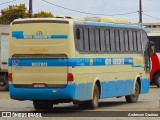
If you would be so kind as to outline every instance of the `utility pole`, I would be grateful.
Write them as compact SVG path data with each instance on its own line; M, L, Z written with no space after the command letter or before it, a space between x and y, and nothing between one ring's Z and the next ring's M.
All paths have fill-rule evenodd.
M32 4L32 0L29 0L29 18L32 18L32 11L33 13Z
M139 23L142 23L142 0L139 0Z

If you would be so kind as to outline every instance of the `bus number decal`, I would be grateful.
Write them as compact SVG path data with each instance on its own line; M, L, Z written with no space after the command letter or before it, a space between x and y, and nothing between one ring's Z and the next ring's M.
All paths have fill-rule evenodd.
M38 66L36 67L41 67L48 66L48 63L35 62L32 62L32 66L34 67Z
M109 58L105 59L105 65L124 65L125 64L124 59L125 58L114 58L116 59L112 58Z
M121 59L113 59L113 65L124 65L124 59L123 58Z

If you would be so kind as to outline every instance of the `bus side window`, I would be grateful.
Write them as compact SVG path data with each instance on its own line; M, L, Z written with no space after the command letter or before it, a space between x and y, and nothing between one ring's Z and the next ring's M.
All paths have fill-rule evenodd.
M96 46L96 51L99 52L100 50L100 30L96 28L95 30L95 34Z
M132 31L129 31L129 49L130 51L134 51L133 46L134 42L133 41L133 36Z
M138 50L137 45L138 47L137 42L137 32L135 31L133 31L133 41L134 51L137 52Z
M106 46L106 50L108 51L112 50L110 48L110 34L109 30L105 30L105 36Z
M89 41L89 28L84 28L84 48L86 52L89 52L90 48Z
M104 52L106 51L106 47L105 44L106 46L105 42L105 38L104 29L100 29L100 41L101 47L101 51Z
M119 31L117 30L115 30L115 39L116 51L119 52L120 50L120 38Z
M76 31L76 39L79 40L80 40L80 29L82 28L77 28Z
M89 41L90 47L90 51L93 52L95 51L95 32L93 28L90 28L89 31Z
M125 50L125 41L124 37L123 30L120 30L120 47L122 52L126 51Z
M83 32L83 28L77 28L76 31L75 35L76 33L75 37L76 35L76 45L79 50L83 52L84 50L84 45Z
M111 51L114 52L115 52L115 39L114 30L111 29L110 31L110 35L111 45Z
M125 50L126 52L129 51L129 36L128 31L124 31L124 36L125 46Z
M138 30L137 35L137 41L138 51L142 51L142 43L141 38L141 34Z

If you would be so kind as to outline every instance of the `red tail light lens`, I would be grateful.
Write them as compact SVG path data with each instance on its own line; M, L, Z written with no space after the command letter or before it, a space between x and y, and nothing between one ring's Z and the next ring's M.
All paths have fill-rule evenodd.
M69 25L69 21L65 21L67 25L68 23Z
M7 62L2 62L2 64L7 64Z
M68 73L68 82L70 82L74 81L74 77L72 73Z
M16 24L17 22L15 20L13 23L12 21L12 25Z
M12 73L9 73L8 75L8 79L11 83L12 81Z
M35 23L44 22L46 21L44 20L34 20Z

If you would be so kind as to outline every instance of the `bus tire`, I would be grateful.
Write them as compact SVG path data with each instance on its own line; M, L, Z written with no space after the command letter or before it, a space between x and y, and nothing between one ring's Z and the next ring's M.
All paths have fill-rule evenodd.
M126 96L125 97L125 98L128 104L129 103L133 103L137 102L140 92L140 87L138 82L136 82L134 93L134 94Z
M34 108L37 110L49 110L53 109L53 105L54 104L45 102L39 101L33 101Z
M155 76L153 81L158 88L160 88L160 71L157 75L156 73L156 76Z
M0 75L0 91L8 91L9 89L8 80L8 76L4 74L5 75Z
M95 84L93 93L93 97L92 100L88 101L87 104L87 105L89 109L96 109L98 107L99 101L100 96L99 91L97 84Z
M85 101L86 102L79 103L78 106L80 109L87 109L87 102Z

